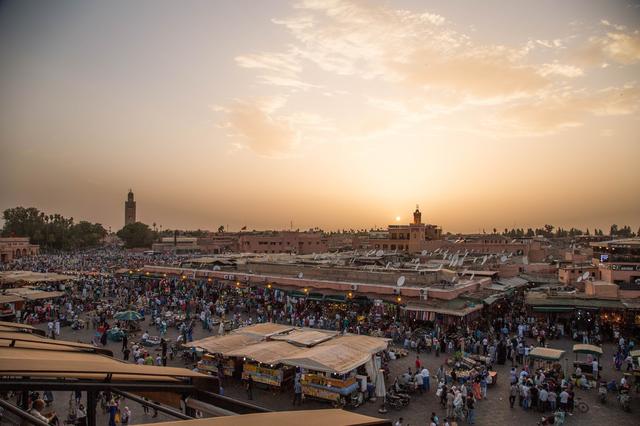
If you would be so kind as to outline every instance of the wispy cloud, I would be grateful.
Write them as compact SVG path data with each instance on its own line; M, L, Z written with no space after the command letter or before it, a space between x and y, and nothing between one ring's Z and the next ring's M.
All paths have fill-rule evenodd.
M329 138L348 140L386 134L446 114L475 109L476 115L502 134L547 134L582 125L592 116L629 114L637 110L639 98L636 85L598 88L585 77L595 64L603 71L609 62L625 66L640 62L640 33L604 20L585 36L573 34L545 39L532 39L522 45L479 42L475 36L459 31L450 20L432 11L414 11L394 8L386 4L340 0L303 0L294 4L294 10L290 16L275 18L271 22L286 29L291 38L282 49L239 55L235 59L238 66L256 71L256 81L273 87L275 97L303 93L308 101L291 100L291 113L275 113L242 101L234 103L229 109L227 124L248 140L247 145L257 153L286 151L321 134ZM337 81L354 83L361 87L373 88L371 93L365 92L347 120L315 109L314 96L331 97L345 94L344 87L331 84ZM356 94L349 94L350 101L359 100ZM578 87L569 85L581 83L589 85Z

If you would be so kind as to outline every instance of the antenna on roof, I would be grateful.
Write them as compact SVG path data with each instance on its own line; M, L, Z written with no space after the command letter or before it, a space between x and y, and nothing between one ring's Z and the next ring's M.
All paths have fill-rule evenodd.
M396 284L400 287L404 285L406 279L405 276L400 276L397 280Z

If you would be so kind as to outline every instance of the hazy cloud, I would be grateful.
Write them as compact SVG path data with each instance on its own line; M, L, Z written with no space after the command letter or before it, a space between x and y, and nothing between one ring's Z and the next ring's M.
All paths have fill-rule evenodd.
M230 136L238 137L241 141L239 144L248 148L261 155L272 156L285 152L295 145L297 136L287 119L275 114L273 102L269 103L236 101L223 109L226 118L222 125L230 131Z
M498 122L499 126L506 125L516 132L533 135L552 133L564 128L581 126L589 117L600 116L628 115L638 112L640 108L640 88L634 85L628 85L623 87L611 87L592 93L585 91L566 91L549 95L534 102L515 105L508 107L501 111Z
M640 62L640 30L629 31L625 26L614 25L605 20L601 22L606 32L589 37L586 43L578 52L578 59L585 63L594 65L609 62L613 62L624 65L634 64Z

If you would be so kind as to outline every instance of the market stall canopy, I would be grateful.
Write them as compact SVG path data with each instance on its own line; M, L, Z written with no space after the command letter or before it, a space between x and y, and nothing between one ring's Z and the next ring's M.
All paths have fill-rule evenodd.
M249 335L249 334L265 338L275 335L285 333L295 329L295 327L282 324L279 324L268 322L264 323L261 323L244 327L234 330L232 334L242 334Z
M7 271L3 272L0 272L0 283L5 284L26 283L55 282L65 281L75 279L75 276L55 273L44 273L28 271Z
M279 364L282 359L295 355L304 350L304 349L282 341L267 341L240 348L229 352L225 355L236 357L244 357L265 364Z
M75 350L84 352L99 353L110 356L114 356L111 350L102 348L89 344L50 339L35 334L31 334L27 332L15 331L4 331L0 330L0 347L30 348L33 349L42 349L54 351L64 351Z
M9 295L18 296L24 299L29 301L42 300L52 299L66 295L65 292L57 291L45 291L24 287L22 288L9 289L4 292L4 295Z
M37 349L18 347L0 347L0 377L26 376L31 378L38 377L90 379L104 380L108 375L112 381L134 380L171 381L180 378L192 378L207 379L208 376L183 368L137 365L124 362L103 355L78 351L70 348L67 352L58 348Z
M338 336L331 340L323 343L319 346L328 346L339 345L360 352L372 355L387 349L389 344L390 339L363 335L348 334Z
M229 352L260 342L263 338L261 336L253 334L229 334L222 336L214 336L186 343L185 346L199 348L213 354L220 354L227 357Z
M529 352L529 358L555 361L559 361L562 357L564 355L565 351L557 349L546 348L540 347L536 347Z
M20 302L24 300L23 298L17 295L11 294L0 294L0 304L7 303L13 303Z
M366 363L371 357L371 353L363 352L337 343L329 345L320 345L303 351L299 353L280 360L284 364L304 368L309 370L341 374L347 373Z
M586 344L575 344L573 347L573 352L578 353L582 353L595 355L599 355L599 356L603 355L603 350L599 347L594 345Z
M256 425L267 426L297 426L301 425L310 426L323 426L327 425L338 426L391 426L391 421L386 419L381 419L338 409L325 409L321 410L311 410L285 411L228 416L149 424L142 426L252 426Z
M30 325L19 323L0 321L0 331L18 332L27 333L38 334L44 336L45 332Z
M338 334L337 332L331 331L312 329L305 328L303 329L297 329L285 334L271 336L272 340L284 341L296 345L310 347L331 339Z

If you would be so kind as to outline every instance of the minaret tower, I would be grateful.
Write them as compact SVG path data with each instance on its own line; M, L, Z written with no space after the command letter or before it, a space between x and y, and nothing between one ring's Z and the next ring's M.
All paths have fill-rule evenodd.
M131 188L128 193L127 200L125 203L125 226L136 222L136 203L134 200L134 195Z
M419 207L420 206L416 205L416 209L413 214L414 222L415 225L421 224L421 212L419 211Z

